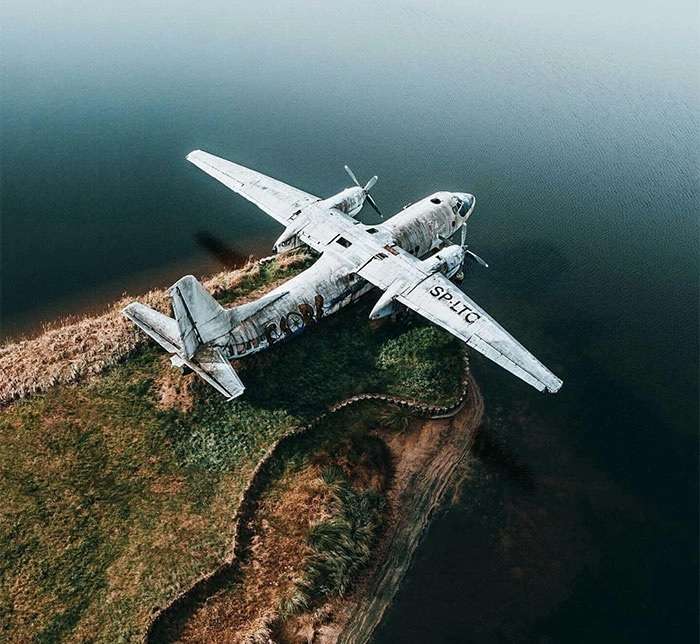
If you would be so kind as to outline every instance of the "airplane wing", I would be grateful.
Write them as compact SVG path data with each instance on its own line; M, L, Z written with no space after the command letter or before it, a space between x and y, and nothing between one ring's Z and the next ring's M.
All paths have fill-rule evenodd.
M393 272L383 260L383 270L378 270L377 262L371 263L360 269L357 274L383 289L387 289L387 275L401 275L391 286L394 299L461 339L473 348L540 391L558 392L563 382L541 363L479 306L441 273L426 274L404 258L396 257L395 261L403 260L400 272Z
M234 191L250 201L283 225L288 226L298 212L309 204L319 200L317 197L253 170L200 150L196 150L187 155L186 159Z

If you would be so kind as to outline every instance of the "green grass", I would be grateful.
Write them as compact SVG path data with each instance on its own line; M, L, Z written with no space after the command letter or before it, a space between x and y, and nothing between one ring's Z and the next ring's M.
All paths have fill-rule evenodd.
M356 490L343 473L327 469L323 473L325 482L331 487L337 506L336 516L312 526L308 539L313 552L307 564L304 579L300 586L312 602L333 595L341 596L346 593L357 572L369 561L372 548L383 522L384 496L374 490Z
M376 391L414 398L436 404L448 403L454 400L458 390L462 365L460 344L445 332L415 318L393 323L388 321L374 329L368 320L371 300L371 294L367 300L341 312L308 329L302 337L278 346L272 351L260 355L256 361L243 362L241 374L247 388L246 396L260 406L280 405L296 414L313 416L330 404L351 394Z
M221 561L231 546L234 515L239 497L259 459L279 436L321 411L328 404L358 391L383 391L420 397L431 402L455 396L459 380L459 348L443 332L410 322L370 329L366 307L355 306L325 321L298 338L242 363L241 376L248 389L244 398L229 404L203 383L194 384L194 408L189 412L157 408L158 379L170 368L161 351L149 345L87 384L56 386L46 393L10 405L0 412L0 630L2 641L135 641L142 636L155 608L162 606ZM292 273L270 265L226 296L230 300L271 281ZM353 572L336 570L334 587ZM371 503L360 499L346 499L349 504Z
M271 498L294 485L297 475L308 467L320 467L320 478L330 493L329 517L309 526L306 537L310 552L300 572L300 578L279 606L279 615L283 619L318 606L327 598L345 595L351 588L360 570L367 565L384 524L385 492L391 478L391 457L385 442L370 433L375 423L377 403L363 403L358 411L344 410L327 419L309 435L296 437L277 455L276 466L267 482L265 497Z

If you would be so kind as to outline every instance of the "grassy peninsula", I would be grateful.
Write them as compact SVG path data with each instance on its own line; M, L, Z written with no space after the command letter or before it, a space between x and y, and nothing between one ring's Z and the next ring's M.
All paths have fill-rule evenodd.
M257 463L281 436L323 411L328 405L356 393L373 391L413 397L435 404L454 399L462 367L459 347L446 333L413 319L373 326L367 321L368 305L357 304L311 328L299 338L236 365L248 389L243 398L228 404L194 376L180 377L160 350L138 335L118 316L118 306L101 316L77 321L47 331L42 337L0 347L2 407L0 411L0 493L3 499L0 517L0 624L3 642L85 641L122 642L143 640L154 615L195 582L233 557L235 515ZM304 559L302 576L284 601L288 612L295 602L312 602L333 573L323 545L341 536L359 505L382 523L381 483L359 486L348 479L339 456L332 457L330 441L326 459L319 457L312 464L327 490L328 526L316 527ZM291 256L213 277L206 284L223 303L234 304L256 296L309 265L309 257ZM367 527L360 554L338 572L334 591L346 586L365 560L374 528ZM165 293L152 291L146 300L165 311Z

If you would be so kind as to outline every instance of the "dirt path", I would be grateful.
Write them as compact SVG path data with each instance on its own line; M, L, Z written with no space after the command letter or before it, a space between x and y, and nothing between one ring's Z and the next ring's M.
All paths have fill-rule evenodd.
M351 596L336 605L333 610L334 618L331 622L316 628L314 643L329 644L333 642L360 644L368 641L391 603L409 567L417 547L434 511L443 503L446 494L454 484L458 470L468 456L475 431L481 423L484 407L480 391L472 378L468 376L468 398L462 410L452 419L424 421L419 428L400 434L382 434L395 458L395 482L389 497L393 515L389 528L383 539L377 555L379 563Z

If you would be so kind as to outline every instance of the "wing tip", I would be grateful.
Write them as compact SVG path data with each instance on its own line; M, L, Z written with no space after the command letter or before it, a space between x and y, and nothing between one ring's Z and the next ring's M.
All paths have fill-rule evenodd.
M132 301L121 309L121 312L123 316L132 321L138 320L141 316L146 315L153 310L149 307L137 301Z
M245 386L243 386L238 389L234 391L227 390L227 394L226 401L230 402L242 396L245 391Z
M199 149L197 149L188 153L185 158L189 161L192 162L199 156L200 156L203 151Z

